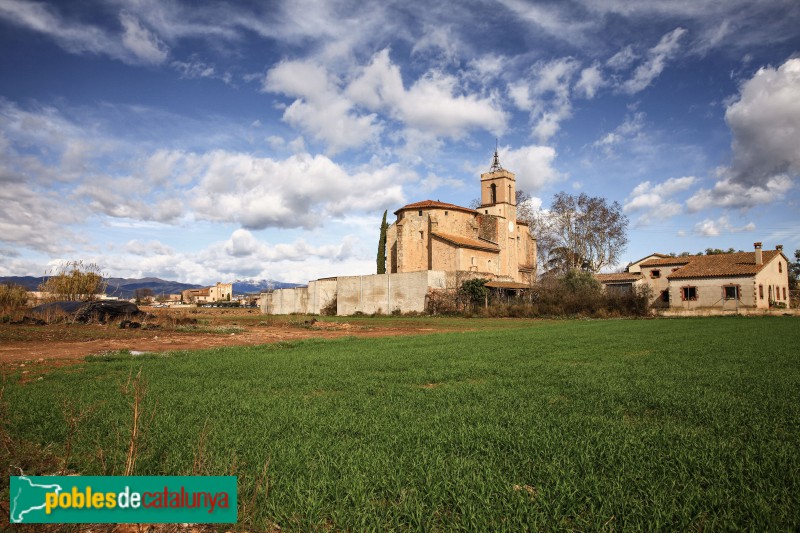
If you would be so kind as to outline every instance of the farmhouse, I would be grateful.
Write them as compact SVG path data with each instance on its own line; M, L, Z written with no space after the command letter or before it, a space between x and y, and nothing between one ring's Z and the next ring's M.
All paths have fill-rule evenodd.
M232 297L232 284L217 282L215 286L198 289L189 289L182 291L182 300L185 302L200 302L207 303L222 301L230 301Z
M480 206L474 209L432 200L426 200L409 204L395 211L396 220L387 230L386 256L387 273L364 276L339 276L310 282L308 287L277 290L262 298L261 311L274 314L303 313L319 313L336 297L336 314L425 311L429 292L456 287L460 280L472 277L483 277L504 290L517 290L529 286L535 278L536 240L532 237L527 222L517 220L516 189L516 175L501 167L497 151L490 170L480 176L481 195Z
M765 309L776 307L789 306L788 260L783 253L783 247L779 244L775 250L763 250L761 242L755 242L754 251L723 254L674 257L661 254L653 254L630 264L624 273L596 275L597 279L609 290L627 290L636 286L648 286L653 294L653 304L657 307L676 309L707 309L736 310L744 308Z

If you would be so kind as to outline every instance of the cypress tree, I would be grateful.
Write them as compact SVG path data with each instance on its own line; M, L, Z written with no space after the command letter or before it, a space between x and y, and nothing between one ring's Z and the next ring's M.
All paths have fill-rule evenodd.
M377 274L386 274L386 244L388 225L386 220L387 218L387 209L384 212L380 229L380 233L377 256Z

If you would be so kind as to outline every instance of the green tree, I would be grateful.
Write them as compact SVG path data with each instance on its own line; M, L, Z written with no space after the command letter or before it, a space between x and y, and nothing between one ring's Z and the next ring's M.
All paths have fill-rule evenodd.
M383 216L380 228L380 233L377 256L377 274L386 274L386 246L388 225L387 222L387 210L385 210Z
M488 293L488 290L485 285L488 280L481 278L473 278L475 279L470 279L463 282L459 290L462 295L470 302L474 304L480 303L484 301Z
M794 251L795 262L788 262L788 267L789 281L790 287L798 288L798 283L800 280L800 249Z

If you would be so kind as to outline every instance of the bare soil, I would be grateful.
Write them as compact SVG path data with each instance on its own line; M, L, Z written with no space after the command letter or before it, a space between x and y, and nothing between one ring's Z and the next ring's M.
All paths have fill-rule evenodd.
M422 324L358 324L306 317L277 317L261 315L257 309L199 309L183 310L141 308L156 315L143 323L140 329L120 329L119 322L104 324L75 324L63 323L43 325L0 325L0 363L13 366L32 365L48 362L48 366L69 364L90 355L123 350L154 352L193 350L242 345L256 345L313 338L372 337L429 333L435 330Z

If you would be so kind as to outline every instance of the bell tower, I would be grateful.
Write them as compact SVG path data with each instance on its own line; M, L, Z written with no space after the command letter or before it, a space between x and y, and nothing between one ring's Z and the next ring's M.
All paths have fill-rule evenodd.
M514 221L516 220L516 195L515 174L501 167L498 151L496 148L492 164L489 171L481 174L481 204L479 211L484 214L492 215Z

